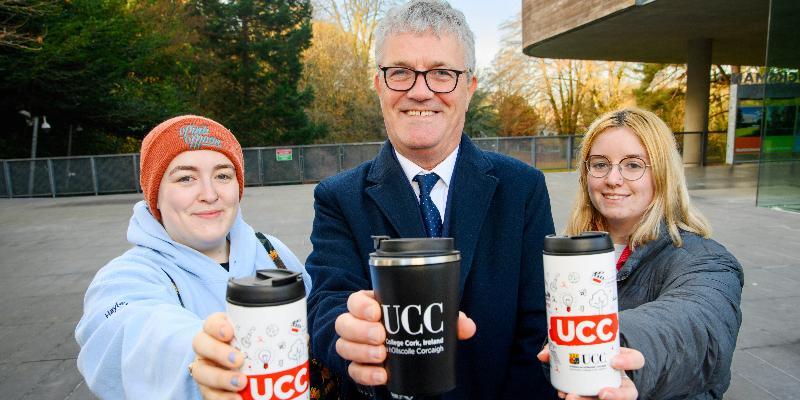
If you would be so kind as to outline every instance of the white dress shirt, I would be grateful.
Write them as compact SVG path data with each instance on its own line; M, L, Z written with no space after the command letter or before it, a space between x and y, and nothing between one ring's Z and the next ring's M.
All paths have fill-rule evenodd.
M432 170L426 170L416 164L403 156L398 151L394 150L396 156L410 184L414 191L419 203L420 189L418 183L412 180L417 175L423 174L428 174L432 172L436 173L440 178L431 191L431 198L440 213L441 219L444 225L449 186L450 186L459 148L457 148Z

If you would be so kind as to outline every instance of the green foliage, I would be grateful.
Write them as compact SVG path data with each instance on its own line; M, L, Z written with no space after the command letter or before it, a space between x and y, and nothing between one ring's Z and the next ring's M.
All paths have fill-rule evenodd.
M142 138L112 134L96 130L83 133L80 140L73 150L73 154L92 154L137 153L140 151Z
M497 113L490 101L490 92L484 89L478 88L474 93L470 102L466 115L464 131L472 137L493 137L498 135L500 127Z
M75 137L78 141L90 137L88 132L112 132L123 137L127 135L141 136L157 122L185 110L191 97L189 72L182 61L188 58L188 50L174 51L169 34L152 28L158 25L145 20L143 10L147 7L133 8L124 0L75 0L62 3L54 3L49 12L28 23L29 34L42 37L40 49L4 49L0 55L0 71L5 77L0 85L0 106L8 114L24 108L35 115L47 115L55 134L66 136L70 124L83 126L87 133ZM5 149L3 156L21 156L30 149ZM65 155L45 145L41 155ZM31 132L28 128L16 133L25 137ZM96 152L102 149L88 146L87 151Z
M203 50L197 61L202 71L199 92L201 105L211 117L223 123L236 133L243 145L258 146L277 144L306 144L325 134L323 129L309 122L305 109L314 97L310 87L300 90L298 85L304 71L300 53L310 45L311 33L311 7L309 1L275 0L246 0L223 2L216 0L197 0L193 4L202 21L200 46Z
M230 127L246 145L289 144L309 143L323 135L324 130L309 122L305 110L313 97L312 87L298 91L298 83L303 71L301 52L310 45L310 6L308 1L197 1L193 3L180 0L72 0L68 1L31 1L27 7L0 8L0 15L14 30L14 42L0 42L0 117L8 122L0 151L0 159L30 156L31 128L17 112L24 109L37 116L46 115L53 128L49 133L39 132L38 156L66 156L69 129L81 124L83 132L73 134L72 154L127 152L156 124L172 116L190 113L207 115Z

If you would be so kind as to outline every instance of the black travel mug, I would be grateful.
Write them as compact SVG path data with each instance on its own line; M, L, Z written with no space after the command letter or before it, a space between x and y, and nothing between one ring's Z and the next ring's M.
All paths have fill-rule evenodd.
M406 396L433 395L450 391L456 387L456 364L457 324L459 301L460 252L454 249L453 238L431 238L389 239L385 237L376 237L376 252L370 254L370 274L376 298L381 305L383 323L387 333L386 346L388 355L385 364L388 374L388 390L394 394Z

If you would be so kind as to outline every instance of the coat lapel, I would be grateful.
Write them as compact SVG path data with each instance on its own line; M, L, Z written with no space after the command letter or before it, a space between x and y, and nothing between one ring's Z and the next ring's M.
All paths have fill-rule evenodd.
M387 141L376 158L367 176L367 180L372 184L365 189L367 195L371 197L385 217L391 224L400 237L408 238L421 237L426 237L425 231L418 205L413 192L401 167L394 156L391 144Z
M485 218L498 182L497 178L486 173L492 168L492 164L474 144L464 134L460 146L460 153L457 160L453 178L450 189L450 201L448 206L449 222L449 230L447 234L455 239L456 248L461 252L460 294L462 293L474 259L475 251Z

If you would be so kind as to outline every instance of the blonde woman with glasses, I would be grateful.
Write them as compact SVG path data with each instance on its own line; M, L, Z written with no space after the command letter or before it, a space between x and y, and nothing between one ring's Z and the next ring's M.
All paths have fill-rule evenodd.
M672 132L661 119L651 112L632 108L606 113L592 124L584 138L579 157L579 192L566 229L567 235L589 230L608 231L614 241L617 258L621 345L638 350L644 354L646 362L642 369L628 372L642 399L720 399L729 386L731 362L741 321L740 303L743 278L741 265L724 247L710 238L711 230L707 221L690 201L681 158Z

